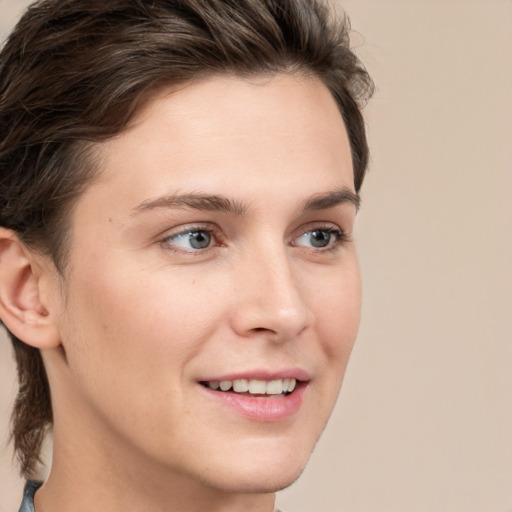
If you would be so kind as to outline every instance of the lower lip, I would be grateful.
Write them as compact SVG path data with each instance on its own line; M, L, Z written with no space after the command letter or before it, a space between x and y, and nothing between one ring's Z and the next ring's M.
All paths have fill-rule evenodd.
M282 421L293 416L301 407L308 384L304 382L298 384L295 390L291 393L285 396L269 397L257 396L253 397L232 392L228 392L216 391L201 385L200 386L210 397L245 417L254 421L267 422L273 422Z

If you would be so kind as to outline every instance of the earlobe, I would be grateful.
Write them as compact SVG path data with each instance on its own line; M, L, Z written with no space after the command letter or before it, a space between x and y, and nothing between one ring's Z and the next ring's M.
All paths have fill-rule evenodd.
M51 348L60 345L58 330L51 313L42 300L40 287L41 277L40 269L36 267L35 259L31 256L31 252L13 231L0 227L0 317L8 329L18 338L28 344L37 348Z

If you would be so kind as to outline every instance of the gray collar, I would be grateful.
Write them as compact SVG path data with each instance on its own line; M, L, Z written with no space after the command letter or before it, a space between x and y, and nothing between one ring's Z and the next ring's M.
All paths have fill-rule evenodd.
M23 498L19 511L20 512L34 512L34 496L36 491L42 484L42 482L34 481L28 481L25 486Z

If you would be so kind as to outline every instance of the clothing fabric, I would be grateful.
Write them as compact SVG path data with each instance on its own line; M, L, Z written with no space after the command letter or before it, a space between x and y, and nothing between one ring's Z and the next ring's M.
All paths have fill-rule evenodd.
M19 512L34 512L34 496L36 491L42 484L42 482L28 481L25 486L24 490L23 499L20 507Z

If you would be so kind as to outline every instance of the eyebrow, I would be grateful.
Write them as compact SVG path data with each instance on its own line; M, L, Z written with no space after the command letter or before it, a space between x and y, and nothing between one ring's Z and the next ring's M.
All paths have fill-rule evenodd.
M303 209L305 213L319 210L328 209L343 203L350 203L354 205L357 211L359 209L361 202L360 195L347 188L343 187L326 193L316 195L305 202Z
M204 211L215 211L233 214L239 216L243 216L247 211L246 206L241 203L219 195L197 194L184 194L182 195L170 195L161 197L154 200L148 200L141 203L133 209L132 214L136 214L159 208L187 208Z
M213 195L197 193L196 194L168 195L152 200L148 200L141 203L132 210L132 215L136 215L151 210L161 208L169 208L173 209L186 208L203 211L211 211L227 213L238 216L242 216L246 214L248 209L244 204L221 195ZM324 193L318 194L307 200L301 209L305 213L331 208L340 204L347 203L353 204L357 210L361 204L360 196L347 188L342 188Z

